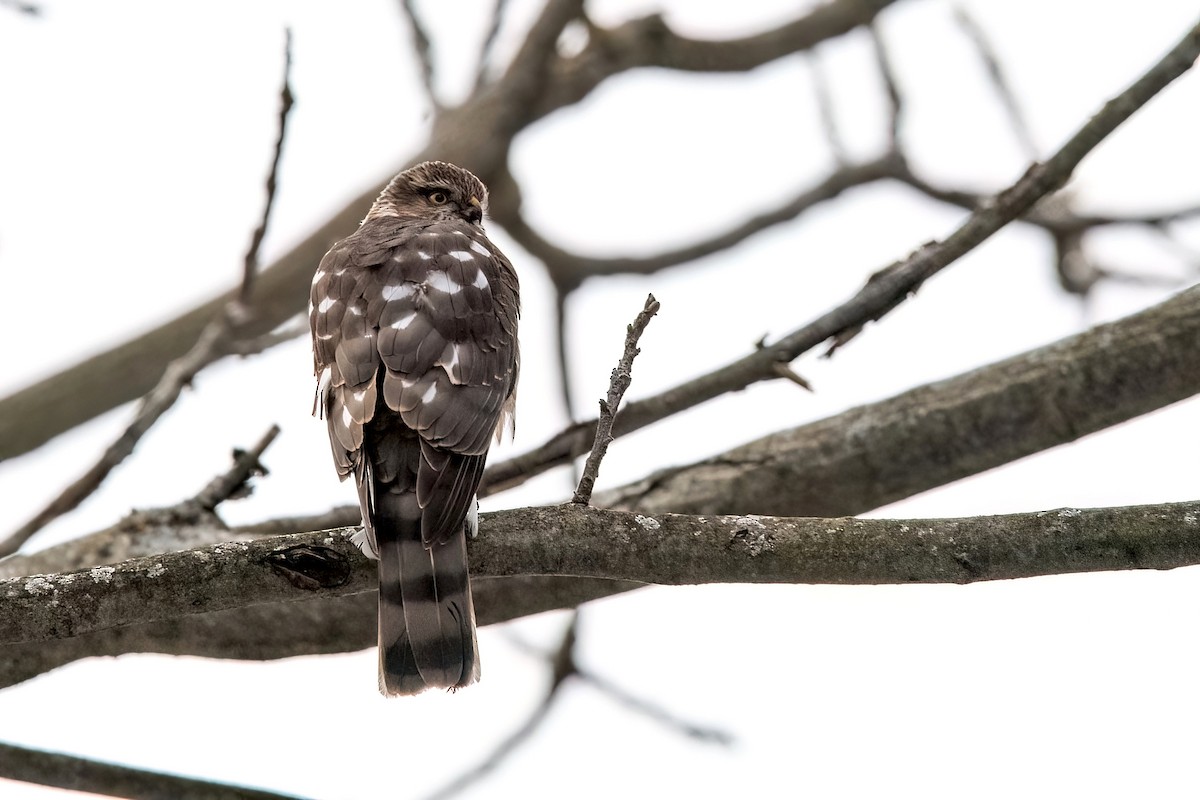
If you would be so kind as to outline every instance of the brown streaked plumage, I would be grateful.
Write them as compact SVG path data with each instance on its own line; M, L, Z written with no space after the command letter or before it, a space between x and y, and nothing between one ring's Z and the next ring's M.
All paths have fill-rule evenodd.
M510 263L485 236L480 223L487 206L487 189L472 173L445 162L425 162L398 174L383 191L356 232L335 244L322 260L312 282L310 320L318 385L317 410L326 420L335 465L341 479L354 475L364 522L358 545L379 561L379 613L380 689L386 695L411 694L433 687L456 689L478 680L479 668L465 545L466 534L474 535L476 492L490 443L512 421L519 364L517 329L519 310L518 278Z

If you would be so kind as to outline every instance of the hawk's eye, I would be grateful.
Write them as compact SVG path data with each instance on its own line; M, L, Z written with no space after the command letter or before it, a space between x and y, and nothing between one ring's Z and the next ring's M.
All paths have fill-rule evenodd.
M427 197L430 203L434 205L444 205L449 201L449 197L446 192L439 190L435 190L428 193Z

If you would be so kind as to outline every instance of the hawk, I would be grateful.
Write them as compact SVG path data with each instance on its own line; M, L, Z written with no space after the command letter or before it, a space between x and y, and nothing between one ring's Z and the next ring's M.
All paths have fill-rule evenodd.
M488 190L477 177L452 163L425 162L399 173L383 190L356 232L336 243L323 258L312 281L310 323L318 388L314 413L324 416L337 472L342 480L354 476L364 525L353 541L379 563L378 621L380 690L386 695L413 694L432 687L458 689L479 679L479 664L465 540L477 532L476 493L490 445L512 423L519 366L518 340L519 294L517 275L508 259L487 238L480 224L487 208Z

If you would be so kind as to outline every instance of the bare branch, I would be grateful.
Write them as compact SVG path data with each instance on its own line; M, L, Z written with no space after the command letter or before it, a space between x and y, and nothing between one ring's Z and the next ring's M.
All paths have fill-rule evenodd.
M717 728L702 725L682 719L663 708L643 698L637 697L607 680L589 671L576 668L575 676L612 698L628 709L651 719L687 737L703 743L709 743L729 747L734 743L734 737L726 731Z
M357 652L377 645L375 592L294 602L269 603L97 631L67 639L0 646L0 687L11 686L68 663L93 656L114 656L126 653L155 653L229 659L267 660L317 654ZM639 584L617 581L561 577L475 578L471 582L479 625L489 625L551 610L572 608L584 602L638 588Z
M521 726L498 744L484 760L429 796L428 800L447 800L487 776L531 736L546 718L567 678L576 674L574 651L576 639L576 628L579 614L577 609L573 614L552 661L554 667L550 684L545 695L531 714Z
M272 331L252 338L241 338L229 344L229 352L234 355L245 357L261 353L276 346L310 334L309 322L305 314L297 314Z
M300 800L297 796L190 778L93 760L81 757L32 749L0 742L0 778L88 793L126 798L171 798L175 800Z
M292 33L290 27L285 29L284 71L280 93L280 108L278 116L277 133L271 165L266 182L266 197L260 220L253 233L244 260L242 281L238 297L242 310L248 310L251 306L254 293L254 284L259 267L259 254L267 229L276 194L278 169L286 134L287 124L294 102L294 98L290 84L290 75L292 63Z
M401 0L400 6L412 36L413 50L417 58L422 85L427 98L435 109L440 108L441 104L438 99L434 85L434 69L432 55L431 40L417 14L412 0Z
M828 80L818 51L813 50L807 60L812 76L815 99L824 135L834 161L838 167L846 167L850 162L845 145L841 136L829 90Z
M640 351L637 345L651 318L657 314L661 304L650 293L642 310L627 328L623 354L612 374L606 400L600 400L600 412L594 442L572 501L585 506L589 504L601 463L613 438L611 432L622 399L631 382L632 363Z
M1200 393L1200 287L1194 287L1153 308L999 362L753 441L695 463L667 468L623 488L602 493L596 500L601 505L645 512L705 514L762 513L792 516L831 516L861 513L1074 440Z
M835 0L768 34L726 41L696 42L672 35L671 54L660 53L661 20L640 21L591 38L583 53L567 61L555 59L555 44L565 25L581 16L582 0L558 0L548 3L520 52L502 76L454 108L444 109L434 118L428 144L409 163L435 157L468 167L490 185L502 175L513 136L554 110L578 101L611 75L638 66L653 66L667 57L686 60L680 68L721 71L750 68L817 45L867 22L893 0ZM96 355L0 400L0 460L25 453L56 435L150 390L161 368L192 346L203 327L225 306L230 294L204 302L172 321ZM306 303L313 268L332 243L354 229L394 170L350 201L259 276L254 317L240 334L251 337L267 332L302 309Z
M928 243L907 258L875 274L857 294L838 307L781 339L717 370L649 398L630 404L613 432L617 435L628 433L730 391L741 389L755 382L779 378L773 364L788 362L830 338L837 347L850 339L868 322L881 318L927 280L1031 208L1038 200L1061 187L1070 177L1078 163L1113 130L1172 81L1189 70L1200 51L1200 24L1162 59L1128 89L1110 101L1044 164L1034 164L1018 182L977 209L955 232L941 242ZM483 484L490 491L512 486L585 452L597 422L593 420L571 427L535 451L491 467L485 474Z
M175 402L198 372L224 355L229 340L230 322L225 316L207 326L192 349L182 357L170 363L156 386L142 401L132 420L121 435L108 447L94 465L68 486L44 508L0 544L0 557L14 553L39 530L58 517L74 509L96 490L113 470L131 454L142 437Z
M249 312L259 260L259 251L266 232L276 193L278 167L285 138L287 121L293 104L290 82L292 34L289 27L285 32L285 59L277 137L274 145L272 162L266 182L266 197L262 214L253 234L244 259L242 281L235 300L227 304L221 313L206 326L193 346L184 356L170 363L152 390L143 398L134 418L118 439L109 446L95 464L24 525L0 543L0 557L12 554L49 522L74 509L97 489L116 466L131 454L141 438L176 401L182 392L202 369L229 353L237 331Z
M655 67L692 72L745 72L788 55L811 49L823 41L840 36L871 21L896 0L834 0L772 30L746 37L716 41L691 39L674 32L657 13L610 29L592 29L588 44L580 54L560 61L555 65L554 78L539 101L536 111L538 117L579 101L604 81L623 72L640 67Z
M882 159L858 165L845 166L833 172L818 184L803 190L782 206L751 218L735 228L710 239L652 256L644 257L595 258L569 252L548 241L530 227L517 210L505 202L492 208L492 215L519 244L546 265L556 285L569 292L589 277L622 274L649 274L692 261L726 250L771 227L794 220L806 211L819 204L836 198L849 189L893 177L901 168L891 156Z
M1074 509L978 518L898 520L732 516L648 515L575 505L507 510L485 516L489 534L471 543L470 570L478 576L565 575L668 585L716 583L894 584L955 583L1122 569L1169 569L1200 564L1200 502L1085 510ZM221 545L127 561L112 567L0 581L0 643L48 641L106 629L256 604L356 594L376 586L375 567L346 537L344 529Z
M279 434L280 428L273 424L254 446L248 452L238 449L234 451L234 464L227 472L215 478L191 500L205 511L214 511L221 503L246 491L247 481L254 475L267 475L267 470L260 462L261 456Z
M900 152L900 131L903 108L903 98L899 88L890 56L877 21L868 26L878 69L888 100L888 112L889 150L893 152Z
M19 13L34 17L40 16L43 12L41 7L35 4L21 0L0 0L0 6L6 6Z
M488 69L493 57L493 49L508 6L508 0L496 0L487 32L481 47L476 72L474 91L477 92L485 85Z
M956 21L975 47L986 69L990 81L1006 112L1013 130L1026 157L1031 160L1036 159L1039 152L1029 125L1009 84L995 51L983 30L963 6L954 6L954 16Z

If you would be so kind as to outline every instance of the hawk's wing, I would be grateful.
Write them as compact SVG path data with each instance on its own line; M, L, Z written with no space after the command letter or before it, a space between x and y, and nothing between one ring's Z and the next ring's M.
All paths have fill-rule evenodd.
M516 275L511 265L478 228L463 222L424 222L382 218L366 222L356 233L334 246L321 262L312 284L310 321L313 333L315 368L323 396L317 399L327 418L335 463L342 478L356 471L361 476L377 459L386 472L387 453L372 453L364 460L364 438L376 413L398 413L402 425L418 434L421 454L415 486L423 515L424 542L442 542L460 528L475 494L490 441L506 415L511 414L518 367Z

